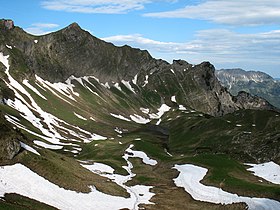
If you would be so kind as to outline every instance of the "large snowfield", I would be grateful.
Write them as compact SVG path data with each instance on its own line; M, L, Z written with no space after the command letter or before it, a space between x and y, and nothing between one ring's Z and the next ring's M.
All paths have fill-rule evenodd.
M96 190L94 186L91 186L91 193L80 193L73 191L64 189L52 183L40 176L21 164L17 164L9 166L4 166L0 168L0 197L3 197L7 193L16 193L39 201L60 209L96 209L109 210L125 208L132 209L139 209L139 204L154 204L149 201L154 195L150 190L152 186L137 185L133 186L126 186L125 183L133 178L136 174L132 173L133 164L127 159L136 157L142 159L143 163L153 166L158 163L154 160L149 158L144 152L132 150L133 145L130 145L123 157L127 163L127 166L122 167L127 171L128 175L124 175L114 174L114 169L107 165L101 163L87 164L81 164L81 165L94 173L108 178L126 190L130 194L130 198L108 195Z
M91 187L92 192L88 193L80 193L73 191L64 189L50 182L32 171L26 167L20 164L15 164L15 165L0 167L0 197L3 197L5 193L16 193L39 201L50 205L55 207L59 209L94 209L111 210L124 208L135 209L135 199L108 195L98 191L93 187Z

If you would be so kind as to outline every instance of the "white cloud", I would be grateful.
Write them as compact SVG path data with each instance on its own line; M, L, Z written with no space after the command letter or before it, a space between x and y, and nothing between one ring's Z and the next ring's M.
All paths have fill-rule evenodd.
M275 68L279 69L280 63L279 56L280 58L280 30L276 30L263 33L249 34L243 34L234 32L229 30L220 29L218 30L205 30L197 32L194 40L189 42L182 43L172 42L165 42L157 41L146 38L139 34L127 35L121 35L103 38L103 40L108 41L120 46L126 44L143 49L147 49L155 57L171 61L179 58L184 59L191 63L199 63L205 60L207 60L211 62L219 68L226 67L241 67L247 69L263 70L261 68Z
M43 8L51 10L64 11L70 12L85 13L94 13L115 14L119 14L126 13L133 10L139 10L144 9L144 5L150 3L158 1L170 2L174 2L177 0L46 0L42 2L42 4Z
M31 34L36 35L42 35L47 34L52 32L58 27L60 26L58 24L50 23L32 23L30 27L26 28L25 27L25 31L26 31Z
M186 7L171 11L152 13L148 13L144 15L149 17L168 18L183 18L196 19L207 20L212 21L217 23L233 25L253 25L276 24L280 23L280 0L232 0L234 1L226 0L208 0L196 5L186 6Z

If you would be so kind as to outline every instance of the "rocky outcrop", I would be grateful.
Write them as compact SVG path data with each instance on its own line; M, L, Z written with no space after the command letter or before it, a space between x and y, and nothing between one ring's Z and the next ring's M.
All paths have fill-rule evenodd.
M6 160L10 160L16 155L19 153L21 146L20 148L20 143L19 141L24 139L24 138L20 132L16 130L14 130L11 126L6 123L3 116L1 112L0 113L0 128L1 126L0 133L0 161Z
M14 28L14 22L11 20L1 19L0 22L0 29L5 30L10 30Z

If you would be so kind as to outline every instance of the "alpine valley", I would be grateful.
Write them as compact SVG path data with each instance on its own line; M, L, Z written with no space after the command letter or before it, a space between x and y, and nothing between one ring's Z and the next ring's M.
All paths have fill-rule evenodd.
M173 209L280 209L280 111L264 99L242 91L234 97L220 83L216 77L214 66L207 61L194 66L183 60L174 60L171 65L167 61L154 59L146 50L135 49L128 46L117 47L93 36L74 23L59 31L41 36L30 35L11 21L2 19L0 23L0 141L0 209Z

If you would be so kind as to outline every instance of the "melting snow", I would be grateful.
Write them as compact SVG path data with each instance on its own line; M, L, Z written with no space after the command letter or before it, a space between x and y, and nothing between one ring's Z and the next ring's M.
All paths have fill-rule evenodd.
M40 156L40 154L33 148L29 146L22 142L20 142L20 146L26 150Z
M89 143L90 142L93 140L105 140L108 138L97 134L95 134L93 133L91 138L88 140L84 140L85 143Z
M145 78L144 84L141 86L144 87L148 84L149 75L146 75Z
M138 75L136 74L133 79L132 81L134 85L135 84L136 86L137 82L137 79Z
M152 159L147 156L147 154L141 151L136 151L132 150L132 147L135 145L131 144L127 150L125 151L128 152L128 157L136 157L142 159L143 163L153 166L157 164L157 161Z
M182 105L179 105L179 110L184 111L188 110Z
M123 156L127 163L127 166L123 166L123 167L128 173L128 175L124 176L125 175L114 174L114 169L111 167L104 164L99 163L95 163L92 165L86 165L82 164L82 166L93 172L102 176L108 178L120 186L127 190L131 197L127 199L132 203L132 206L126 208L133 209L139 209L138 206L140 204L154 204L149 201L154 195L155 194L148 191L153 187L151 186L145 186L141 185L131 186L126 186L125 183L132 179L136 174L133 174L131 170L132 170L133 166L131 162L127 158L131 157L128 153L131 149L132 145L130 145L130 146L127 150L126 148L126 152Z
M22 84L23 83L25 85L35 93L39 96L45 100L47 100L39 91L28 82L28 80L23 80Z
M132 92L135 94L136 94L135 90L134 90L128 81L122 80L121 82Z
M174 75L175 73L173 69L170 69L170 70Z
M236 127L242 127L242 125L238 124L236 124Z
M136 114L132 115L130 115L131 120L139 124L146 124L150 122L152 120L148 119L147 119L143 117Z
M124 132L119 128L117 126L114 130L119 134L122 134Z
M85 142L90 142L93 140L103 140L108 138L95 134L93 134L76 126L74 126L48 113L41 109L29 93L25 90L23 86L19 83L10 75L9 70L9 64L8 60L9 56L4 56L3 53L0 53L0 61L5 65L6 69L5 73L7 74L9 83L6 82L7 86L14 91L16 97L13 102L11 99L6 100L7 105L17 110L21 113L21 116L31 123L35 127L39 129L43 135L34 132L28 129L17 121L8 116L5 118L10 122L22 129L53 144L58 145L67 145L74 146L70 143L63 143L59 141L62 140L78 141L82 140ZM52 84L48 82L43 80L39 77L35 75L37 81L41 83L44 87L52 91L56 95L61 98L61 97L57 95L53 89L61 93L66 96L71 98L72 96L70 92L75 95L79 94L75 94L72 88L75 87L71 84L71 80L76 80L82 84L82 80L76 78L72 76L67 80L67 84L62 83L58 83ZM67 135L67 139L60 134L58 131L59 130ZM23 82L32 89L34 90L29 84L27 80ZM78 139L69 139L69 134L73 136ZM25 98L29 99L31 103L28 103ZM65 93L70 90L69 95ZM68 101L62 98L64 100L68 102ZM27 97L23 97L23 95Z
M254 172L254 175L262 178L272 183L276 184L280 184L280 166L277 164L271 161L272 162L268 162L260 164L245 164L253 167L246 170L253 172Z
M140 110L145 114L149 114L149 108L142 108L141 106Z
M150 204L149 199L155 194L148 192L151 187L145 186L140 186L128 187L132 191L130 199L117 196L108 195L98 191L92 185L90 193L79 193L74 191L63 189L40 176L21 164L16 164L9 166L4 166L0 168L0 196L3 197L5 193L16 193L39 201L50 205L60 209L75 209L79 210L88 209L95 209L114 210L126 208L133 209L138 209L138 205L142 203ZM139 194L144 194L144 196L139 196Z
M7 48L12 49L12 46L6 45Z
M171 101L176 103L176 96L172 96L171 99Z
M79 118L86 121L87 119L80 115L74 112L74 115Z
M164 104L163 103L159 109L158 108L158 113L154 114L153 112L153 114L149 114L150 118L153 119L160 119L165 112L169 111L171 107L167 106L169 105Z
M116 118L126 121L130 122L131 120L121 115L117 115L112 113L110 113L110 115Z
M63 148L63 146L59 145L51 145L44 142L37 140L32 141L37 145L42 147L48 149L58 150Z
M159 119L156 124L156 125L160 125L160 124L162 120L160 119Z
M280 209L280 202L271 199L263 198L254 198L239 196L236 194L229 193L222 190L222 189L210 186L205 186L199 182L203 179L207 172L208 169L189 164L183 165L175 165L174 169L177 169L180 173L178 177L174 179L174 183L179 187L183 187L185 190L187 192L196 200L213 203L220 204L218 203L224 204L228 204L244 202L248 205L249 209Z
M120 87L119 83L115 83L114 86L115 87L119 90L122 91L121 87Z

